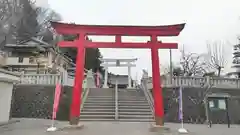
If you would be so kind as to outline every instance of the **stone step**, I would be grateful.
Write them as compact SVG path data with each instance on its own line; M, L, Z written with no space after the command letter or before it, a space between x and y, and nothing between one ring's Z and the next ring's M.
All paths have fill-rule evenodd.
M140 91L118 91L118 93L141 93L142 94L144 92Z
M94 96L88 95L88 97L86 98L91 99L115 99L115 96Z
M154 122L154 119L129 119L121 118L117 121L124 122Z
M118 91L118 93L137 93L144 94L143 91Z
M83 103L98 103L96 104L101 103L111 103L115 104L115 101L108 101L102 100L96 101L98 100L94 101L96 100L87 100Z
M122 112L148 112L152 113L151 109L150 108L142 109L126 108L128 109L122 108L117 111Z
M139 95L144 95L144 93L138 92L118 92L118 95L136 95L134 94Z
M122 95L118 95L118 99L146 99L145 96L130 96Z
M149 103L145 100L136 100L132 101L126 100L118 100L119 103L138 103L136 104L141 103L147 103L147 104Z
M118 95L118 98L122 98L133 99L146 99L144 95L133 95L135 96L129 95ZM94 96L88 95L87 99L88 98L93 99L115 99L115 95L111 96Z
M95 119L87 118L80 118L80 121L94 121L92 122L97 121L111 121L126 122L154 122L154 119L117 119L119 120L111 119L105 119L99 118Z
M111 108L84 108L83 107L82 112L87 112L89 111L94 112L115 112L115 107Z
M116 90L113 88L93 88L95 89L90 89L90 91L97 92L111 92Z
M84 118L89 119L115 119L115 115L108 115L104 114L106 115L80 115L80 119L86 119Z
M87 98L86 101L115 101L115 99L97 99L91 98Z
M115 105L110 105L108 106L104 105L106 106L102 105L102 106L97 105L99 106L93 105L85 105L84 104L83 109L115 109Z
M95 105L104 106L115 106L115 102L85 102L83 106L87 106L85 105L89 106L94 105L97 106Z
M149 104L147 103L133 103L127 102L129 103L123 102L124 103L119 102L118 105L121 106L149 106Z
M118 95L124 95L128 96L126 95L133 96L143 96L144 94L143 93L139 93L135 92L134 93L126 92L121 92L123 93L118 93Z
M94 118L81 118L80 116L80 121L115 121L115 119L111 118L112 119L107 118L109 119L98 118L92 119Z
M152 112L124 112L120 111L119 114L120 115L145 115L152 116Z
M130 105L125 106L121 105L123 106L118 106L119 110L122 109L149 109L150 111L150 106L128 106Z
M115 106L115 102L86 102L85 101L84 106ZM149 106L149 104L147 103L129 103L131 102L127 103L122 103L120 102L119 101L118 106Z
M128 92L129 91L130 92L141 91L143 90L135 89L118 89L118 92Z
M119 115L119 119L153 119L153 116L149 115Z
M144 98L118 98L118 101L148 101Z
M118 100L118 103L123 104L148 104L148 102L143 100L138 101L138 100L131 101L125 100ZM96 104L103 103L114 103L115 105L115 100L107 101L109 100L87 100L83 103L98 103Z
M94 112L90 111L85 111L81 112L81 115L115 115L115 111L113 112L96 112L92 111Z

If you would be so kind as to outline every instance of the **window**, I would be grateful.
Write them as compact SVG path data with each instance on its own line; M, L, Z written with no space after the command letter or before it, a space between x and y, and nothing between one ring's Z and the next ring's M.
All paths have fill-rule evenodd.
M218 100L218 108L222 110L226 110L226 103L224 99L220 100Z
M23 63L23 57L19 57L18 60L19 63Z
M225 99L213 99L215 100L210 100L209 103L209 108L212 110L226 110L226 103Z

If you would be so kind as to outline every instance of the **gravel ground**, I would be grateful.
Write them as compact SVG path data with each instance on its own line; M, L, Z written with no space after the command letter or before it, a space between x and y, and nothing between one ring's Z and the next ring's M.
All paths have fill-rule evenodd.
M46 132L46 129L51 125L51 121L49 120L24 119L20 119L20 122L15 123L13 124L2 126L0 128L0 135L66 135L64 134L71 135L80 135L78 134L85 135L128 135L159 135L159 133L152 132L148 131L152 124L148 123L126 122L82 122L85 128L81 129L62 130L54 132ZM208 128L206 125L186 124L185 127L187 129L191 132L187 133L190 135L235 135L239 134L240 130L240 126L238 125L232 125L231 128L227 128L227 125L215 125L214 124L212 128ZM163 135L178 135L177 130L180 126L180 124L170 123L166 123L166 127L168 127L171 129L171 133L166 133ZM56 122L56 126L60 128L65 126L69 123L67 122Z

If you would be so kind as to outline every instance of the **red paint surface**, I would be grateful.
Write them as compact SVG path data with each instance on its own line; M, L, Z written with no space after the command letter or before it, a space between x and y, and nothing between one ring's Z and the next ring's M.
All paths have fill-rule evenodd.
M163 98L162 94L162 90L160 76L160 67L158 49L158 48L154 46L151 48L151 52L152 68L152 80L153 88L154 104L155 116L157 116L163 118L164 114ZM152 43L157 42L157 38L156 36L152 36L151 39Z
M163 43L159 42L155 43L140 43L124 42L119 42L121 43L113 42L98 42L86 41L84 45L84 47L89 48L133 48L131 49L146 48L144 49L151 48L153 46L160 49L170 49L168 48L176 49L178 48L178 44L176 43ZM62 41L57 44L61 47L76 47L77 45L76 41L73 42L69 41Z
M159 60L158 49L177 49L177 43L162 43L157 40L157 36L178 36L183 29L186 24L182 24L163 26L120 26L86 25L81 25L71 24L52 22L53 27L55 28L58 33L65 34L76 34L83 33L86 35L116 35L116 41L111 43L99 42L93 42L82 36L79 41L77 40L70 42L63 41L58 44L61 47L77 47L78 49L76 68L75 82L74 86L72 103L71 108L71 116L80 116L81 93L82 89L83 76L84 68L85 52L85 48L151 48L152 64L152 72L154 100L155 115L163 118L164 114L163 99L160 78ZM126 43L121 41L121 36L151 36L151 41L146 43Z
M76 68L75 75L74 86L72 94L72 99L70 117L79 117L80 115L81 96L82 92L82 85L84 78L84 74L85 56L85 50L84 46L79 45L77 49L78 50L77 54L76 63ZM76 43L81 44L84 40L84 35L81 35L79 41Z

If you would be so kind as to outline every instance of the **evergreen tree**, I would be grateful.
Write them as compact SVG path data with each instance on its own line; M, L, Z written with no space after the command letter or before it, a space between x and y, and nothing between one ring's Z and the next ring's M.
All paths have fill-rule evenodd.
M85 68L89 70L89 69L93 69L93 70L95 73L98 69L102 74L104 71L103 67L99 66L101 65L100 57L101 59L102 57L100 50L97 48L87 48L85 54ZM74 63L76 63L77 49L75 48L62 48L59 50L72 59ZM77 35L64 35L63 38L65 41L72 41L76 39L77 37Z

